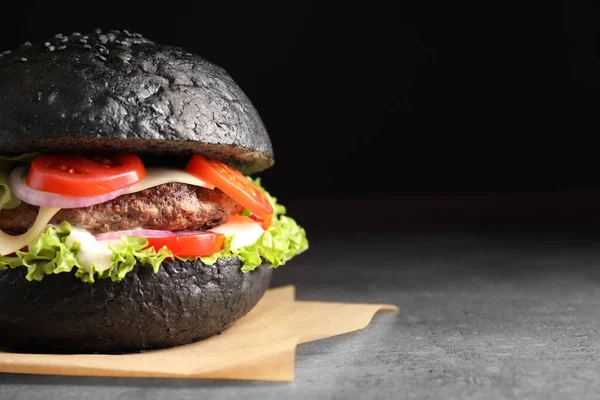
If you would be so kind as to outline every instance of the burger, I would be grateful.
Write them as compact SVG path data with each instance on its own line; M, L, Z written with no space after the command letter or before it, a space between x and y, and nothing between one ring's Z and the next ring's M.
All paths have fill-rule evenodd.
M98 29L88 34L58 34L39 44L26 43L0 56L0 350L19 352L72 353L121 353L173 347L197 341L222 333L255 306L269 286L273 270L309 248L306 233L263 186L258 174L274 164L272 143L259 114L247 96L224 69L180 47L159 44L134 32Z

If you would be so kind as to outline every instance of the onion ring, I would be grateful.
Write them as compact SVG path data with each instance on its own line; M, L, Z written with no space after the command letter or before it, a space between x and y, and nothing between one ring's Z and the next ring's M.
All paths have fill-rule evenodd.
M9 178L9 185L13 193L17 198L25 203L36 206L70 209L76 208L87 207L103 203L118 197L128 192L131 186L101 195L88 197L80 197L61 195L37 190L32 188L26 184L23 178L28 169L28 166L19 166L13 170Z

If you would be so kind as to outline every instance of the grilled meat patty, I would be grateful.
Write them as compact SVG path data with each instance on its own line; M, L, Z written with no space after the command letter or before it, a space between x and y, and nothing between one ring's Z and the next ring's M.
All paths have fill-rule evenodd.
M230 215L242 213L243 208L218 189L211 190L180 183L169 183L131 194L127 194L107 202L89 207L72 209L62 209L50 222L56 224L66 221L76 227L89 230L93 233L116 231L138 228L175 231L184 230L204 230L226 222ZM23 203L12 210L0 210L0 229L18 233L26 232L38 216L38 207Z

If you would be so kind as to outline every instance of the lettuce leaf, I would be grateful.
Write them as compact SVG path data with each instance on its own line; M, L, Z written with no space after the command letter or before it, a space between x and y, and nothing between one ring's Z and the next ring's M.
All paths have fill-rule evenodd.
M308 242L305 231L293 219L283 215L281 215L273 221L272 225L254 244L237 248L233 248L231 244L233 237L227 237L223 249L218 253L209 257L201 257L200 260L207 265L212 265L220 258L225 258L238 257L242 262L242 272L249 272L253 270L265 260L271 264L271 267L275 268L284 264L295 256L303 252L308 249Z
M11 209L16 207L20 204L20 200L13 196L10 188L8 184L9 180L9 173L4 171L0 171L0 210L7 209Z
M10 169L16 164L22 162L29 163L42 154L40 153L26 153L19 156L0 156L0 210L5 209L11 209L16 207L22 202L14 196L13 196L10 188L8 184Z
M73 228L67 221L57 226L48 226L36 241L30 244L26 250L16 252L16 256L0 256L0 270L25 266L28 271L25 279L38 281L51 274L68 273L75 271L75 275L84 282L93 283L97 279L110 279L114 281L122 280L134 267L137 263L151 267L156 274L165 258L174 258L172 253L165 247L157 251L153 248L146 248L149 242L143 237L124 237L119 241L110 245L112 256L111 263L108 269L99 272L94 265L87 269L78 261L79 243L75 240L71 246L67 240ZM286 208L278 203L261 185L260 179L254 179L253 183L266 194L274 209L273 223L254 244L237 248L232 247L232 236L226 238L224 247L220 252L209 257L199 257L201 261L208 265L214 264L218 259L236 257L242 261L242 272L250 272L265 261L275 268L284 264L292 258L309 248L305 230L291 218L286 216Z
M71 272L74 267L83 268L80 264L76 256L78 251L78 246L69 247L65 243L66 238L70 234L71 228L68 223L64 223L56 228L49 226L45 229L37 240L29 245L26 251L16 251L17 256L28 270L26 279L40 281L45 275L66 272ZM0 258L0 265L2 261Z
M78 260L79 243L75 241L72 246L68 245L67 239L71 232L72 226L67 222L63 222L58 226L47 226L36 241L30 244L25 251L17 251L15 256L0 256L0 270L25 266L28 271L26 279L30 281L41 281L46 275L72 272L75 268L75 275L84 282L93 283L96 278L105 279L109 278L114 281L122 280L133 268L138 262L151 267L156 273L164 259L173 255L166 249L162 249L156 252L154 248L144 249L149 244L145 238L135 237L124 237L118 242L109 247L113 253L111 263L108 269L101 271L97 271L94 264L88 271Z
M0 155L0 171L9 171L16 164L22 162L30 164L35 158L40 157L43 153L33 152L29 153L25 153L18 156L4 156Z
M138 263L152 267L154 273L157 273L161 264L167 257L171 257L172 253L167 248L162 248L158 252L153 248L146 248L148 244L147 239L140 237L122 237L120 242L109 246L113 253L112 260L110 267L103 271L96 271L94 264L90 271L79 269L75 275L85 282L93 283L95 280L94 276L96 275L101 279L109 278L113 281L118 281L123 280L127 273L133 270L134 266Z
M264 261L270 262L272 269L282 265L297 255L307 250L309 246L305 230L298 225L295 220L285 215L287 211L285 206L278 203L276 198L271 195L263 186L260 178L248 178L266 195L274 210L273 220L272 224L254 244L238 248L232 248L232 237L226 238L223 249L218 253L208 257L200 257L201 262L211 266L220 258L238 257L242 262L242 272L251 272Z

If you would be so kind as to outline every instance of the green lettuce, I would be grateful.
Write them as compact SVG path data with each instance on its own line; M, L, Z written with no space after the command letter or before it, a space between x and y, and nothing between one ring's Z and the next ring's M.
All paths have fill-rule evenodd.
M0 171L0 210L5 209L11 209L16 207L20 204L20 200L13 196L10 188L8 184L9 180L9 173L4 171Z
M26 163L30 163L36 158L41 156L43 154L36 152L32 152L30 153L25 153L18 156L4 156L0 155L0 171L8 171L16 164L21 162Z
M38 153L26 153L19 156L0 156L0 210L5 209L11 209L16 207L20 204L20 200L13 196L10 188L8 184L10 169L16 164L22 162L29 163L42 154Z
M226 238L223 249L218 253L208 257L200 257L201 261L208 265L212 265L220 258L238 257L242 262L242 272L250 272L265 261L269 262L273 268L283 265L292 258L308 249L308 242L305 230L301 227L291 218L285 215L287 211L285 206L277 203L277 199L269 194L262 186L260 178L252 179L255 186L263 191L273 206L274 212L272 225L261 236L254 244L237 248L232 247L232 236Z
M75 268L75 275L84 282L93 283L96 278L109 278L114 281L122 280L134 267L137 262L153 267L154 272L158 272L160 265L171 253L166 249L162 249L156 252L154 248L146 248L148 244L146 239L138 237L124 237L118 242L110 246L112 257L110 267L103 271L97 271L94 265L88 270L78 262L79 243L75 241L72 245L69 245L67 239L71 232L72 228L68 222L63 222L58 226L47 226L38 239L29 245L25 251L16 251L16 256L0 256L0 270L25 266L28 271L25 279L32 281L41 281L46 275L72 272Z
M110 246L112 253L111 264L107 270L97 271L94 264L88 270L78 262L79 243L74 240L71 246L67 240L73 227L67 222L62 222L59 226L47 226L38 239L29 245L26 250L16 252L16 256L0 256L0 271L9 268L26 267L28 271L25 279L38 282L48 275L75 271L75 275L84 282L93 283L97 279L110 279L114 281L122 280L134 267L137 263L151 267L156 274L161 264L166 258L174 258L172 253L165 247L157 251L153 248L146 248L149 242L143 237L125 237ZM284 264L292 258L308 249L308 242L305 231L292 218L285 216L286 208L278 203L261 185L260 179L254 179L253 183L266 194L274 209L273 222L270 228L262 234L255 244L237 248L232 247L232 236L226 238L223 249L218 253L209 257L199 257L201 261L208 265L212 265L220 258L238 257L242 262L242 272L249 272L265 261L275 268Z

